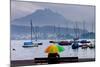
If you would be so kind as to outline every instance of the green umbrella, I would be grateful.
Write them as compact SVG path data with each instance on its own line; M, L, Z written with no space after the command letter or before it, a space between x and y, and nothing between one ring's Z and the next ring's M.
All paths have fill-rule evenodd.
M56 45L58 48L59 52L63 52L65 50L64 47L60 46L61 45Z
M56 53L63 52L64 51L64 47L61 46L56 44L51 44L53 45L48 46L45 51L45 53Z

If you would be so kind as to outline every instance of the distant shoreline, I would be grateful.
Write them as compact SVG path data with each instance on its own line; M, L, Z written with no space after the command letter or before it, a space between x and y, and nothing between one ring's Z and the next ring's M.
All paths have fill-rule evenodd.
M57 40L57 39L38 39L38 40ZM29 40L29 39L11 39L11 40ZM73 40L73 39L60 39L60 40ZM92 39L88 39L88 40L96 40L93 38ZM79 39L79 40L83 40L83 39ZM34 38L33 40L35 40ZM59 39L58 39L59 40Z

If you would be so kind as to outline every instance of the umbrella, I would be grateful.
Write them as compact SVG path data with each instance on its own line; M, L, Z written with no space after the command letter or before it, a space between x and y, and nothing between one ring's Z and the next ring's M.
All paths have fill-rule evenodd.
M60 46L61 45L56 45L58 48L59 52L63 52L65 50L64 47Z
M59 45L51 44L53 45L48 46L45 51L45 53L56 53L63 52L64 51L64 47L63 47Z

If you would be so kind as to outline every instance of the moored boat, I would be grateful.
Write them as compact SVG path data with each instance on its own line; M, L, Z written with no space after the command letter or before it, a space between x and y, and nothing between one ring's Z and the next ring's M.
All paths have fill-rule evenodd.
M82 49L85 49L89 47L90 46L86 43L83 43L81 46Z
M95 45L91 43L90 43L89 47L90 49L95 48Z
M37 41L37 36L35 42L33 42L32 38L33 30L32 23L32 19L30 23L31 27L31 38L30 39L32 40L28 42L24 42L24 45L22 47L26 48L29 47L38 47L38 45L42 45L42 43Z
M68 41L62 41L57 44L64 46L67 46L72 44L72 42Z
M85 40L81 40L80 43L90 43L90 41Z

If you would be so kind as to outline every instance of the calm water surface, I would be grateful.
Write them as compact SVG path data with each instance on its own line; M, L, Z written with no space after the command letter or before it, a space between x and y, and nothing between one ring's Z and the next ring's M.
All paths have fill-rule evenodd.
M49 40L42 40L39 42L43 42L43 45L41 45L38 47L24 48L22 47L24 43L25 42L29 40L11 40L11 60L24 60L33 59L37 57L37 58L40 57L47 57L47 54L44 52L46 48L50 45ZM78 56L80 58L94 58L95 56L95 49L89 49L91 48L84 49L80 48L78 49L74 49L74 50L70 47L72 46L64 46L65 49L66 50L61 53L60 54L61 57L74 57ZM16 51L13 50L14 48L15 50Z

